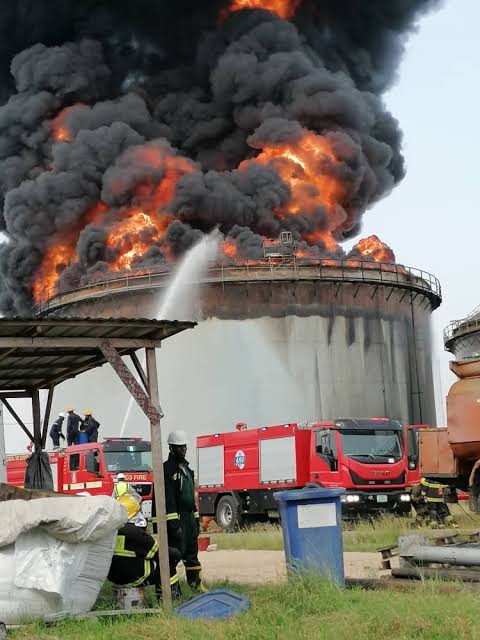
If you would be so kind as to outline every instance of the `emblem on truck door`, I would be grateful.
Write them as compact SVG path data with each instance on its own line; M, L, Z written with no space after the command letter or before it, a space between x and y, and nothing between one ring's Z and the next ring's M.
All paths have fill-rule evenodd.
M238 450L235 455L234 458L234 466L241 470L245 467L246 460L246 456L244 452L242 450Z

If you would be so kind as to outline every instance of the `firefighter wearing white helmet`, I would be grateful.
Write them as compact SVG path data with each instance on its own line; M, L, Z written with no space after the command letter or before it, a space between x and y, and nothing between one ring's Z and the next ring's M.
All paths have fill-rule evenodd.
M126 481L124 473L119 472L116 476L112 497L118 500L127 494L133 497L139 503L141 502L141 498L137 492L135 491L130 483Z
M186 432L182 430L178 430L170 433L168 436L167 442L170 447L172 445L177 446L187 446L188 442Z
M200 529L199 516L195 500L195 489L194 472L190 467L186 457L188 441L185 431L177 429L169 434L167 440L170 452L168 459L164 463L165 494L166 500L166 514L169 546L179 550L183 561L189 586L196 591L207 591L201 578L201 567L198 557L198 537ZM155 501L153 501L153 514L155 523Z
M52 440L54 450L58 450L60 447L60 439L66 440L62 432L62 427L64 420L66 417L66 413L60 413L51 428L49 434Z

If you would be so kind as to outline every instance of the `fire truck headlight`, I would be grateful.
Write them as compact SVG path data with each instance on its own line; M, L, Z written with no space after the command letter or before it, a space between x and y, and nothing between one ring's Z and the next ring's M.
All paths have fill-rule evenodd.
M347 495L346 498L346 502L351 503L357 503L360 501L360 497L357 495Z
M411 500L411 496L408 494L402 494L400 497L400 501L403 502L410 502Z

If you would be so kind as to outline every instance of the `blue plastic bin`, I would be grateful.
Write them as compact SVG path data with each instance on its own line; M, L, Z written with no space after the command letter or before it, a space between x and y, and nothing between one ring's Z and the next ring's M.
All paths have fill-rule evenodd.
M306 488L301 490L281 491L274 494L279 506L287 565L292 572L304 571L319 574L327 579L335 582L342 587L345 583L344 572L342 532L342 517L340 496L345 493L344 489Z
M79 432L78 440L78 444L87 444L88 442L88 435L84 432Z

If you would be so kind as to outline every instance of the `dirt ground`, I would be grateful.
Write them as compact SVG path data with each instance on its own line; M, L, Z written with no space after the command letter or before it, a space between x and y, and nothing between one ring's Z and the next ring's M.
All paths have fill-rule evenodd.
M272 583L284 580L286 576L285 558L283 551L222 550L224 551L203 552L198 555L204 571L204 577L207 582L220 581L228 581L247 584ZM344 552L345 576L352 578L372 578L386 576L389 572L381 570L381 557L379 553L359 552Z

